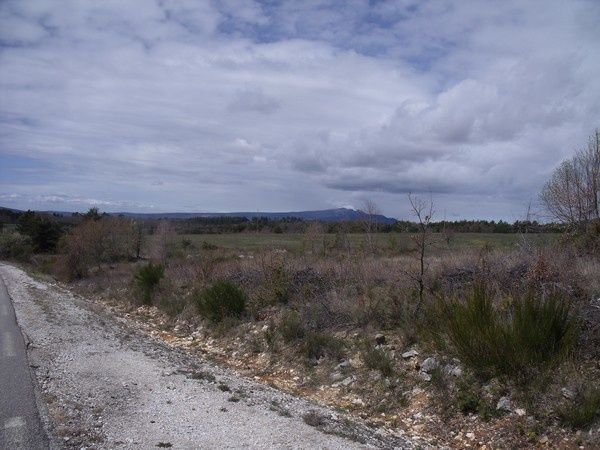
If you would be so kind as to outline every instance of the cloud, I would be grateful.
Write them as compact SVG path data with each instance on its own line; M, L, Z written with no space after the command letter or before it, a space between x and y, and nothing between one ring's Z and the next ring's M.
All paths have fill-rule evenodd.
M281 106L280 102L275 98L267 95L260 89L254 90L245 90L237 91L232 102L228 105L228 110L233 113L238 112L256 112L264 114L271 114L277 111Z
M593 1L507 1L493 8L475 1L362 1L261 2L129 1L64 1L59 9L51 0L1 1L0 5L0 193L22 197L0 198L14 206L29 206L28 199L42 205L79 206L70 199L98 199L106 209L152 204L163 210L312 209L356 202L371 195L389 215L406 215L402 193L433 192L453 208L448 214L512 215L525 199L533 198L557 162L585 143L587 135L600 125L600 60L596 57L600 32L594 25L600 15L600 5ZM480 213L470 205L480 199Z

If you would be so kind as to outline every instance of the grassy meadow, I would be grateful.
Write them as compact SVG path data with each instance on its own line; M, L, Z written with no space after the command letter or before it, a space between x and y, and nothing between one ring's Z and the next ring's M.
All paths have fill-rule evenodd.
M197 247L201 247L204 242L221 248L246 252L279 249L295 252L302 252L307 244L307 235L300 233L293 234L261 233L230 233L226 234L186 234L178 236L181 241L187 240ZM526 243L535 247L545 246L556 241L561 235L552 233L528 234L506 233L456 233L449 237L440 233L432 235L433 249L446 251L488 249L510 249ZM414 246L411 240L412 233L376 233L371 236L377 248L386 252L394 253L410 252ZM354 233L346 235L351 248L360 250L368 248L368 237L363 233ZM332 245L339 239L339 235L325 234L321 236L325 246Z

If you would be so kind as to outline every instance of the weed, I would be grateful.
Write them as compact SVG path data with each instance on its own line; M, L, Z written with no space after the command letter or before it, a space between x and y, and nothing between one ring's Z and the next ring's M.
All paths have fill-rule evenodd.
M590 426L596 419L600 418L600 388L595 387L579 394L574 403L568 405L559 410L559 416L564 424L576 429L580 429Z
M314 427L321 427L326 423L324 415L314 410L310 410L309 412L305 413L302 417L303 421L308 425Z
M193 379L200 380L204 380L210 382L215 382L216 378L215 377L212 373L205 371L195 371L197 372L192 372L190 376Z
M157 265L151 263L139 268L134 277L137 286L140 290L142 294L142 299L144 304L150 304L152 299L152 295L164 275L164 266L161 264L155 264Z
M328 334L316 332L311 332L306 334L304 341L304 352L307 358L313 360L319 359L326 356L336 359L341 359L344 353L345 343L340 339Z
M289 311L283 315L279 324L279 331L282 335L283 339L286 343L290 343L302 338L305 334L305 330L301 322L299 315L294 311Z
M392 376L394 373L394 361L386 351L382 349L376 348L368 348L363 351L362 356L363 360L365 364L368 368L380 371L383 376L388 377Z

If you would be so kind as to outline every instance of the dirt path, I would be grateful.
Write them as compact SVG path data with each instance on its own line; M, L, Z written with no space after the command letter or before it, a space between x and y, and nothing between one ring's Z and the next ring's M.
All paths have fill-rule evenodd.
M302 449L413 448L409 443L396 437L379 434L359 424L353 423L338 413L241 378L208 362L195 360L182 352L133 331L121 320L112 316L99 304L79 298L57 285L34 280L20 269L7 265L0 265L0 271L13 302L19 324L30 341L29 358L40 386L55 437L54 446L70 448L103 449L145 448L210 449L236 448L269 449Z

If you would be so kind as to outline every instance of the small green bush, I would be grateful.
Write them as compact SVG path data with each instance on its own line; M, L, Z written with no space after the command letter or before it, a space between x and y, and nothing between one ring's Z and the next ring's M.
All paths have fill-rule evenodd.
M574 404L571 404L563 408L559 412L559 416L564 424L576 429L580 429L585 428L593 424L596 420L600 418L600 388L593 388L580 394L575 400Z
M245 310L247 296L239 287L228 281L221 280L216 282L212 286L201 291L194 296L195 303L200 314L215 323L221 322L226 318L240 317Z
M151 263L139 268L134 277L135 282L141 293L144 304L150 304L152 300L152 295L164 275L164 266L161 264L154 264Z
M531 293L521 298L513 299L511 307L504 311L496 309L484 286L477 286L467 298L462 300L455 299L436 305L427 312L431 322L428 325L429 335L440 349L457 357L483 380L498 376L503 376L519 382L526 382L564 359L576 344L578 327L567 301L557 296L552 296L545 299L538 299Z
M289 311L284 314L281 319L278 328L282 336L283 340L287 343L291 343L300 339L305 335L305 330L300 318L297 312L293 311Z
M481 400L480 396L475 390L464 387L460 387L457 393L456 398L457 405L459 410L464 414L476 414L479 409Z
M371 369L380 371L383 376L388 377L392 376L394 373L394 364L393 360L390 356L385 350L376 348L370 348L363 351L362 357L366 366Z
M303 350L305 355L308 359L315 360L324 357L329 357L335 359L341 359L344 353L345 343L340 339L328 334L316 332L310 332L305 335Z

